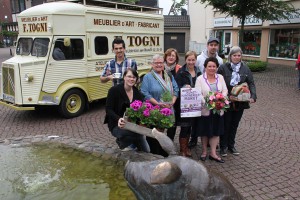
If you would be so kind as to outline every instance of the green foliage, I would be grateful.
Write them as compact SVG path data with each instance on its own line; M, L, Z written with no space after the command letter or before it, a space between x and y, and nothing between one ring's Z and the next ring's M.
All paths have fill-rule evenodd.
M254 72L265 71L267 67L267 65L268 63L263 61L255 60L244 60L244 61L248 66L252 72Z
M179 14L181 10L186 4L187 6L188 1L187 3L187 0L172 0L174 7L173 7L175 11L176 15L178 12Z
M276 20L285 19L289 20L289 16L293 14L299 14L299 9L295 8L291 3L285 1L273 0L196 0L196 2L205 3L212 6L221 13L227 14L231 16L236 16L241 22L240 41L240 45L243 38L244 27L245 19L248 17L254 17L263 20L263 21L268 20Z
M162 102L172 102L173 98L173 97L169 91L164 91L166 92L162 93L161 98L160 98Z

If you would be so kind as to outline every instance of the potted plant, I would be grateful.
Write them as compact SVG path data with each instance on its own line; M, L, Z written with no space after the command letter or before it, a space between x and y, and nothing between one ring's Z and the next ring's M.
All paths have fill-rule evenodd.
M125 113L127 120L133 123L138 124L144 126L148 128L155 128L159 130L163 130L172 127L175 121L175 119L174 114L172 110L168 108L162 108L158 105L154 106L148 101L144 102L144 103L138 100L136 100L130 104L130 105L129 109L128 107Z
M161 94L161 99L160 97L161 102L167 103L168 104L172 104L173 97L171 93L172 92L166 91Z

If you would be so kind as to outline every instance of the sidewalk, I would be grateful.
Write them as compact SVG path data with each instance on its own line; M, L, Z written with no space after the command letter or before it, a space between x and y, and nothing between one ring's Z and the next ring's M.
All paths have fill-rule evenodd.
M256 103L251 105L250 109L245 111L237 135L237 148L241 153L238 157L231 154L224 158L225 164L220 164L215 162L207 161L204 163L208 168L216 170L225 175L246 199L300 199L300 156L299 152L300 146L300 105L298 104L300 97L300 92L297 88L297 80L298 73L292 67L273 65L269 66L265 72L258 73L254 73L258 98ZM198 146L193 152L193 159L200 158L201 152Z

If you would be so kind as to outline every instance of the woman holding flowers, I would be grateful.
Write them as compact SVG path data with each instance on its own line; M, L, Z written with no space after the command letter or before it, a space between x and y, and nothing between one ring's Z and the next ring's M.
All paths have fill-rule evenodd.
M194 88L197 77L201 75L201 72L199 68L195 66L197 60L197 56L196 52L192 51L188 51L185 56L185 62L186 62L178 72L175 78L179 88ZM188 145L190 135L192 130L192 126L194 122L194 118L182 118L178 117L178 123L181 127L179 138L180 150L182 156L184 156L191 157L191 153L189 148ZM180 116L180 104L179 104L175 106L175 110L179 115ZM180 99L177 99L178 102L180 102Z
M150 100L148 101L155 106L157 105L161 107L172 108L177 98L178 94L178 87L176 82L173 76L168 74L165 70L164 64L164 60L162 56L157 54L152 57L152 67L151 71L144 76L143 81L141 87L141 91L144 96L146 100ZM165 156L168 156L164 150L161 147L158 142L158 141L152 138L146 138L150 146L151 153L158 154ZM162 95L167 92L167 93L171 94L171 102L165 102L161 100ZM159 128L158 126L154 128Z
M214 57L210 57L205 60L204 65L204 74L197 78L195 87L201 91L203 97L202 102L206 104L202 107L201 116L198 121L197 132L201 138L202 146L202 153L199 160L205 161L208 153L207 148L208 143L210 144L211 152L210 150L209 159L220 163L224 163L224 160L217 155L216 148L219 141L219 136L223 134L224 130L224 111L229 104L228 100L226 98L228 92L223 76L216 73L219 65L218 60Z
M225 124L225 128L224 135L220 137L220 152L221 156L227 156L227 150L234 155L239 155L239 153L235 147L235 139L238 126L243 114L244 110L250 108L248 103L254 103L256 100L256 89L253 77L251 72L246 63L242 62L242 51L240 47L236 46L231 48L228 56L229 62L226 63L220 66L218 73L223 75L228 89L230 92L234 86L244 83L247 83L250 91L250 100L247 102L238 102L233 100L230 104L230 109L226 112L224 116Z
M124 150L125 149L129 149L130 144L134 144L138 149L146 152L150 152L150 149L145 137L145 136L123 129L125 125L125 121L123 117L124 113L129 106L131 102L138 100L142 101L144 97L140 92L134 85L138 79L138 74L134 69L128 68L124 73L123 77L124 83L112 87L108 92L106 104L106 115L105 122L108 123L108 127L113 136L117 138L116 140L118 145L120 149Z
M176 77L177 72L178 72L181 67L182 66L178 64L179 60L179 56L177 50L173 48L170 48L166 50L164 54L164 63L165 71L168 73L170 73L174 76L172 77ZM176 115L176 119L173 127L169 128L167 131L167 136L173 141L176 133L177 122L178 116L179 116L177 112L174 114ZM173 107L175 107L179 105L179 101L177 99Z

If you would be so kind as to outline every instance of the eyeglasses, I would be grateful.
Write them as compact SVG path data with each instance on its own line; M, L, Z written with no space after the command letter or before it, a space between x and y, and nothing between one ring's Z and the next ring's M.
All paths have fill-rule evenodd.
M165 62L153 62L154 65L159 65L160 64L161 65Z
M130 79L137 79L135 78L137 77L133 76L127 75L129 76L124 76Z

